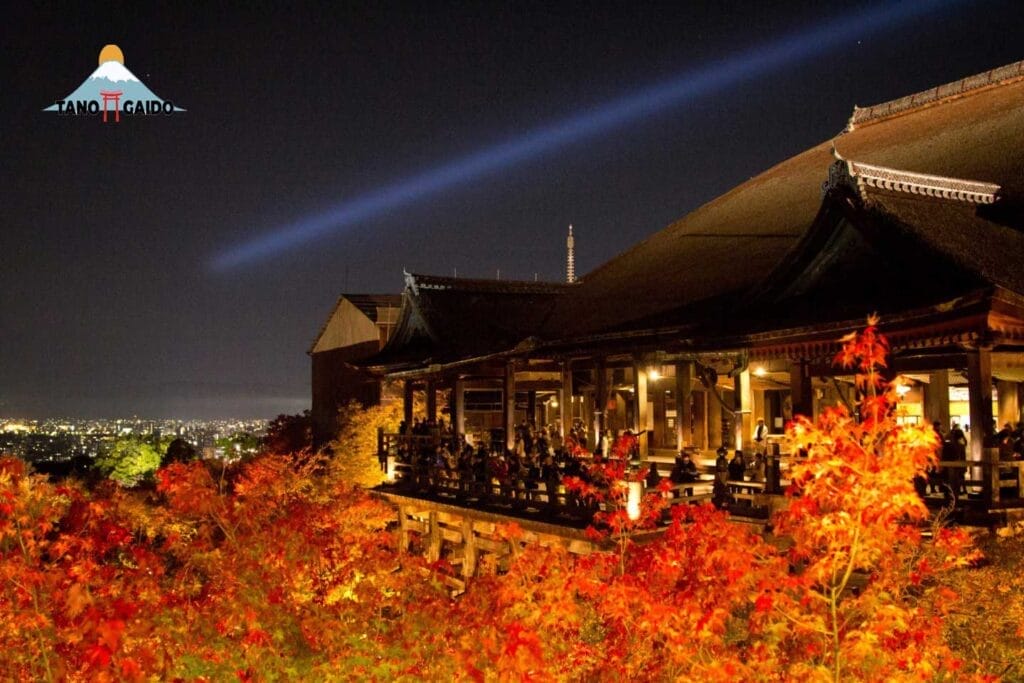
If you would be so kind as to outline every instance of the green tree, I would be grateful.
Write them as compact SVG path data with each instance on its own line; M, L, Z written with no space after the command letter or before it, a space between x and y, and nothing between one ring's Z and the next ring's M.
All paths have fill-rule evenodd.
M132 487L153 474L160 466L163 449L147 440L136 437L126 437L118 439L97 456L95 463L102 473L123 486Z

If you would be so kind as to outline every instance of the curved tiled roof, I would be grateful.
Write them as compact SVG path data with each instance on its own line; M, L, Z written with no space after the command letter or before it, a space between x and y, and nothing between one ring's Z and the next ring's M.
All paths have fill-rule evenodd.
M717 298L741 295L764 279L811 225L821 203L820 188L834 159L833 144L844 157L856 159L861 163L950 178L969 178L1001 186L1005 195L1024 197L1024 78L962 92L960 97L901 111L900 115L881 119L839 135L777 165L696 210L584 276L581 286L559 299L558 311L550 318L562 327L545 329L547 338L566 338L630 325L630 321L651 321L661 314Z

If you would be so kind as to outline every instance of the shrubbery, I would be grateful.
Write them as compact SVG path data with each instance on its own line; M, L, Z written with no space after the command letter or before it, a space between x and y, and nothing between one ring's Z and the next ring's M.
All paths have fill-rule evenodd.
M392 509L346 481L343 471L316 455L270 453L224 468L200 462L174 462L157 471L155 491L51 484L12 459L0 462L0 664L6 678L25 680L671 680L885 681L973 680L975 662L956 658L943 639L942 619L963 613L952 585L970 586L964 535L939 528L932 543L920 540L926 512L912 490L911 475L928 464L933 443L923 429L894 423L893 397L874 372L882 342L871 328L851 341L845 360L859 365L867 419L858 423L841 409L826 413L816 424L798 420L790 437L810 454L796 472L791 511L776 522L785 535L772 544L734 524L712 506L677 506L677 517L665 533L639 543L625 520L618 521L616 550L577 557L557 548L519 545L514 524L500 530L519 549L505 574L487 570L456 600L431 576L451 568L396 551Z

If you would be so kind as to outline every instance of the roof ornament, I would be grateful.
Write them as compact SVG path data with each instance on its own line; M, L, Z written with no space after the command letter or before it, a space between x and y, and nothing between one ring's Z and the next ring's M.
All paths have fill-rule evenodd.
M403 268L403 274L406 288L411 289L414 295L418 297L419 293L418 286L414 275L410 273Z
M822 197L839 187L845 187L856 193L862 201L868 201L867 190L871 189L919 195L974 204L994 204L999 198L1000 186L992 183L912 172L843 159L833 146L832 151L836 161L830 166L828 178L822 185Z
M856 122L858 118L858 112L862 109L855 104L852 112L848 120L846 125L841 133L849 133L855 130Z
M856 127L882 120L969 95L989 88L1007 84L1024 78L1024 60L1022 60L952 82L886 102L862 108L855 106L844 132L850 132Z

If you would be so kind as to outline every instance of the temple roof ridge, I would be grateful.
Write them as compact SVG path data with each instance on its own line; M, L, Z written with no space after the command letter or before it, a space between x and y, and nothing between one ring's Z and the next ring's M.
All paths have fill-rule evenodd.
M914 172L844 159L833 148L833 153L837 160L830 166L828 178L822 185L822 196L838 186L846 186L853 190L866 202L868 188L920 195L975 204L994 204L999 198L1000 186L993 183Z
M959 98L990 87L994 87L1016 81L1024 78L1024 60L1022 60L919 92L867 107L855 107L844 132L850 132L857 127L907 113L951 99Z
M416 294L421 290L447 290L503 292L512 293L553 293L563 291L578 284L554 281L498 280L431 275L405 272L406 285Z

